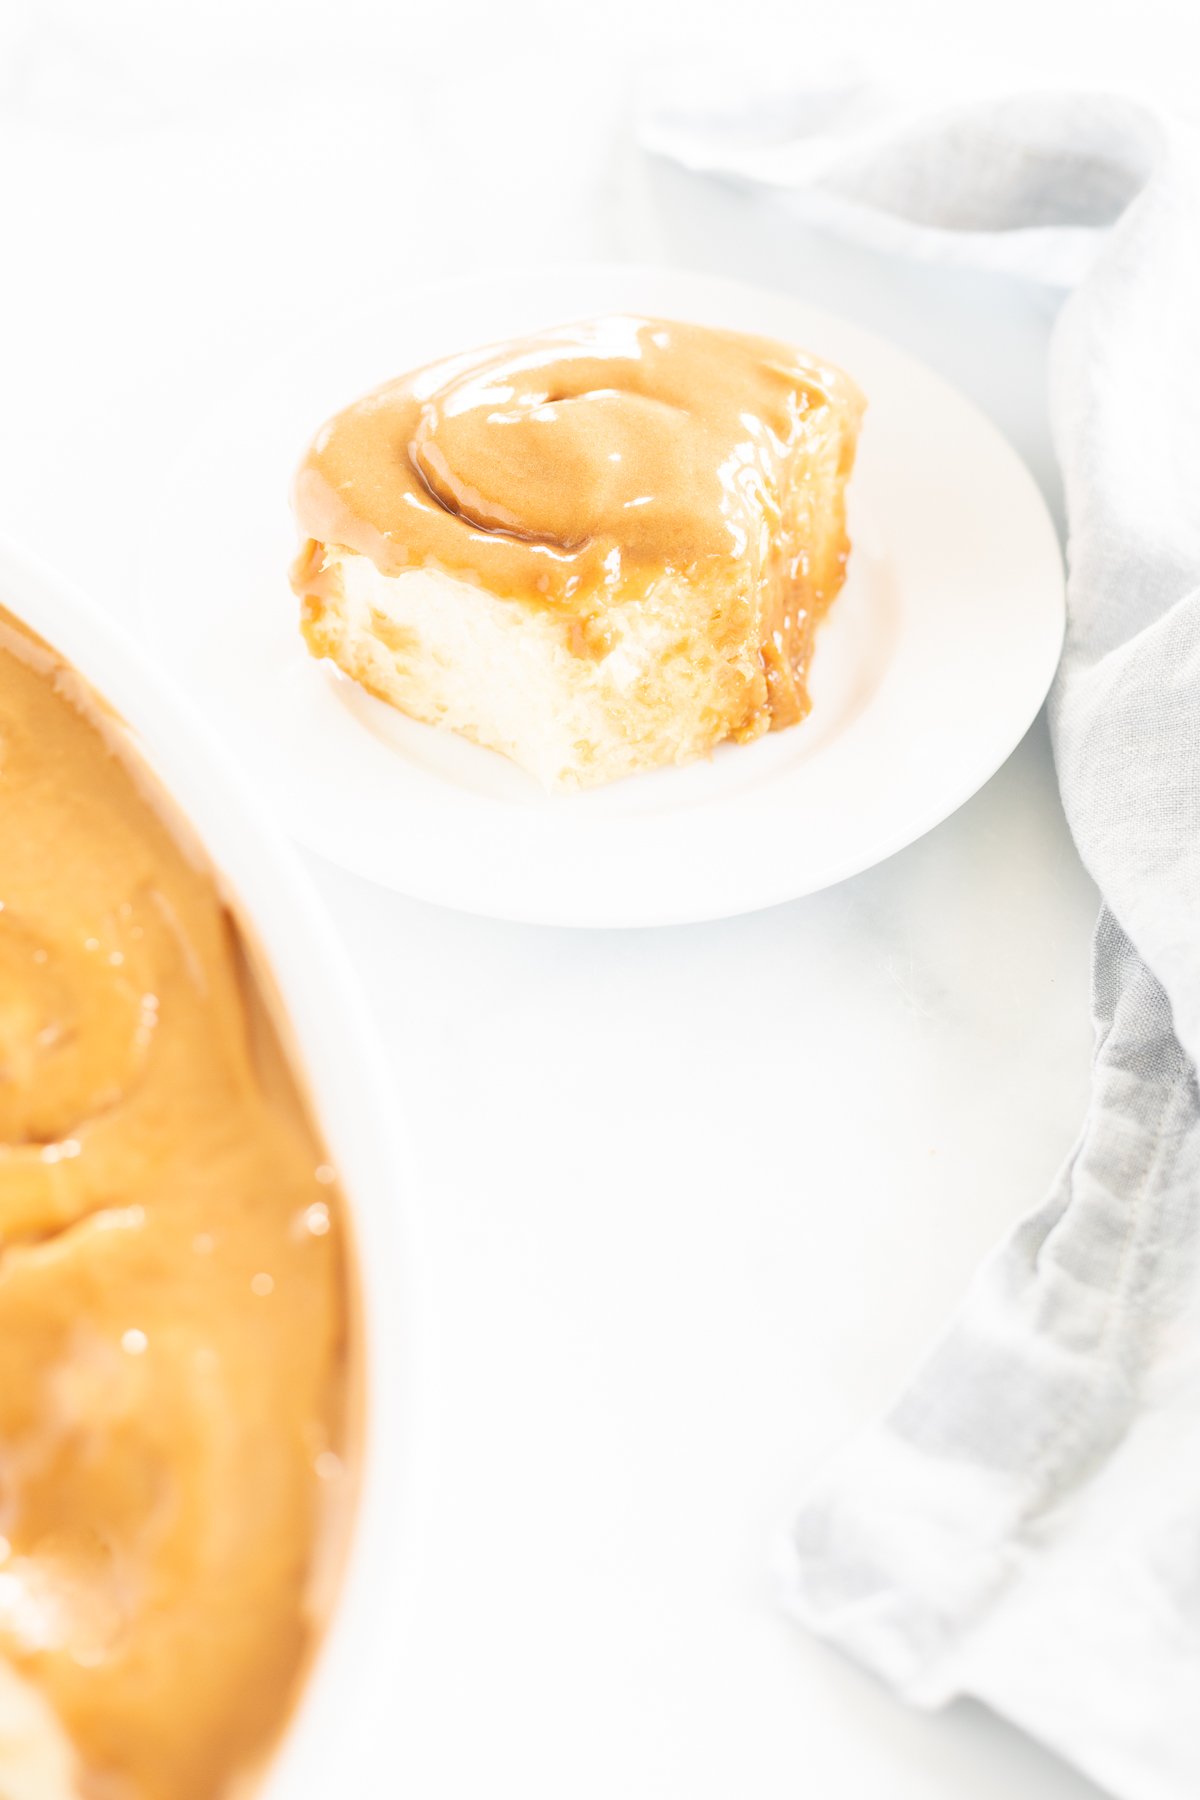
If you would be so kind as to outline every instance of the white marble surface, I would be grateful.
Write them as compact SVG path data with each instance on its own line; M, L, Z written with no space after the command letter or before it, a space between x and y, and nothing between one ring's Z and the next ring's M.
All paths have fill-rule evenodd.
M1095 1789L970 1705L917 1718L778 1617L769 1554L807 1470L889 1397L990 1244L1035 1200L1071 1143L1086 1093L1088 941L1096 902L1065 833L1041 722L993 782L952 821L886 865L818 898L718 926L615 935L523 929L438 913L314 864L313 875L354 948L386 1038L416 1166L403 1206L413 1350L411 1496L393 1650L395 1729L357 1751L361 1793L443 1800L519 1792L524 1800L776 1800L808 1793L826 1800L1084 1800ZM22 538L121 612L139 526L200 395L224 385L235 430L238 379L275 340L356 293L498 263L611 255L662 258L790 286L892 334L962 383L1001 422L1055 497L1041 389L1049 319L1020 290L890 267L815 240L784 241L738 203L637 164L625 130L635 82L676 30L667 0L594 11L533 4L432 9L218 4L204 9L44 0L0 13L5 279L0 292L0 528ZM1156 71L1145 28L1169 20L1169 5L1081 6L998 8L964 46L961 8L929 0L898 8L849 0L820 29L829 55L870 44L892 67L954 31L961 54L1088 73ZM756 0L731 22L713 5L693 9L694 43L736 36L743 56L811 53L797 9ZM178 553L220 561L220 518L204 519Z

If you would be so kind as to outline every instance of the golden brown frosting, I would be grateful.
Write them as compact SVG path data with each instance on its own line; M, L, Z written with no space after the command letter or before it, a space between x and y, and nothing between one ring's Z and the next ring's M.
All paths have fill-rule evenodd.
M77 675L0 608L0 1653L50 1701L77 1748L86 1800L213 1800L268 1750L292 1699L315 1629L310 1587L342 1536L350 1480L345 1472L347 1300L341 1203L239 932L205 863L169 823L160 797Z
M737 562L760 570L771 553L770 535L780 516L780 472L791 448L831 407L859 397L843 375L774 340L649 318L611 316L559 328L435 364L388 383L339 413L319 432L296 477L293 500L299 526L317 548L335 544L367 556L387 575L426 565L479 581L494 593L589 611L602 594L633 598L658 576ZM293 575L299 592L312 591L319 561L312 546Z

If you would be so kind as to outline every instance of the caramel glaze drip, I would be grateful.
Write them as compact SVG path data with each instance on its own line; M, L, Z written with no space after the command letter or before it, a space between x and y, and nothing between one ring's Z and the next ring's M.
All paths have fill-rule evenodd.
M215 1800L268 1750L289 1708L317 1623L315 1586L344 1538L347 1320L341 1203L247 954L210 871L167 821L160 796L79 677L0 608L0 1654L48 1698L74 1746L85 1800Z
M319 432L296 477L292 500L300 528L310 541L292 573L297 592L320 599L323 549L332 544L366 556L387 576L426 566L480 583L493 593L567 610L585 626L574 646L587 654L604 654L603 612L613 600L637 599L661 575L741 579L753 590L779 572L779 618L769 621L768 646L779 633L782 667L784 620L798 612L807 630L832 595L806 588L805 546L779 543L794 452L846 407L856 425L862 399L844 375L772 340L648 318L612 316L556 329L429 366L381 387L341 412ZM840 584L847 549L839 512L829 587Z

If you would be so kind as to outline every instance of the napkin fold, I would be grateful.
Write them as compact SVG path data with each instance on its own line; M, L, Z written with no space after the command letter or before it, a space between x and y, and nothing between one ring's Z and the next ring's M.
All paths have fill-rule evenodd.
M955 1316L890 1413L854 1442L808 1493L795 1526L788 1602L798 1617L924 1707L970 1693L1007 1715L1125 1800L1195 1800L1200 1792L1200 1112L1195 1067L1200 1050L1200 139L1188 127L1118 95L1026 93L954 107L899 106L861 87L721 98L679 94L644 119L644 146L693 170L769 193L781 213L905 255L996 269L1065 291L1050 350L1051 416L1069 512L1068 635L1049 710L1064 807L1081 856L1105 898L1094 944L1095 1053L1090 1102L1077 1144L1049 1196L980 1269Z

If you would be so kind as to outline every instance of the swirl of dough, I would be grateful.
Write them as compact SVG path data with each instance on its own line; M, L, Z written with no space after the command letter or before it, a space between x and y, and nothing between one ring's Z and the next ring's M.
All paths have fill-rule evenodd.
M126 951L110 949L98 940L51 939L7 910L0 912L0 1145L46 1147L69 1139L90 1120L117 1105L144 1065L153 1019L147 1016L146 997L128 966Z
M783 456L810 412L828 402L831 374L775 341L645 318L615 316L559 328L427 367L374 391L323 426L297 475L293 499L300 526L311 540L365 554L387 575L427 565L477 579L498 594L585 606L597 591L688 570L710 559L765 559Z

